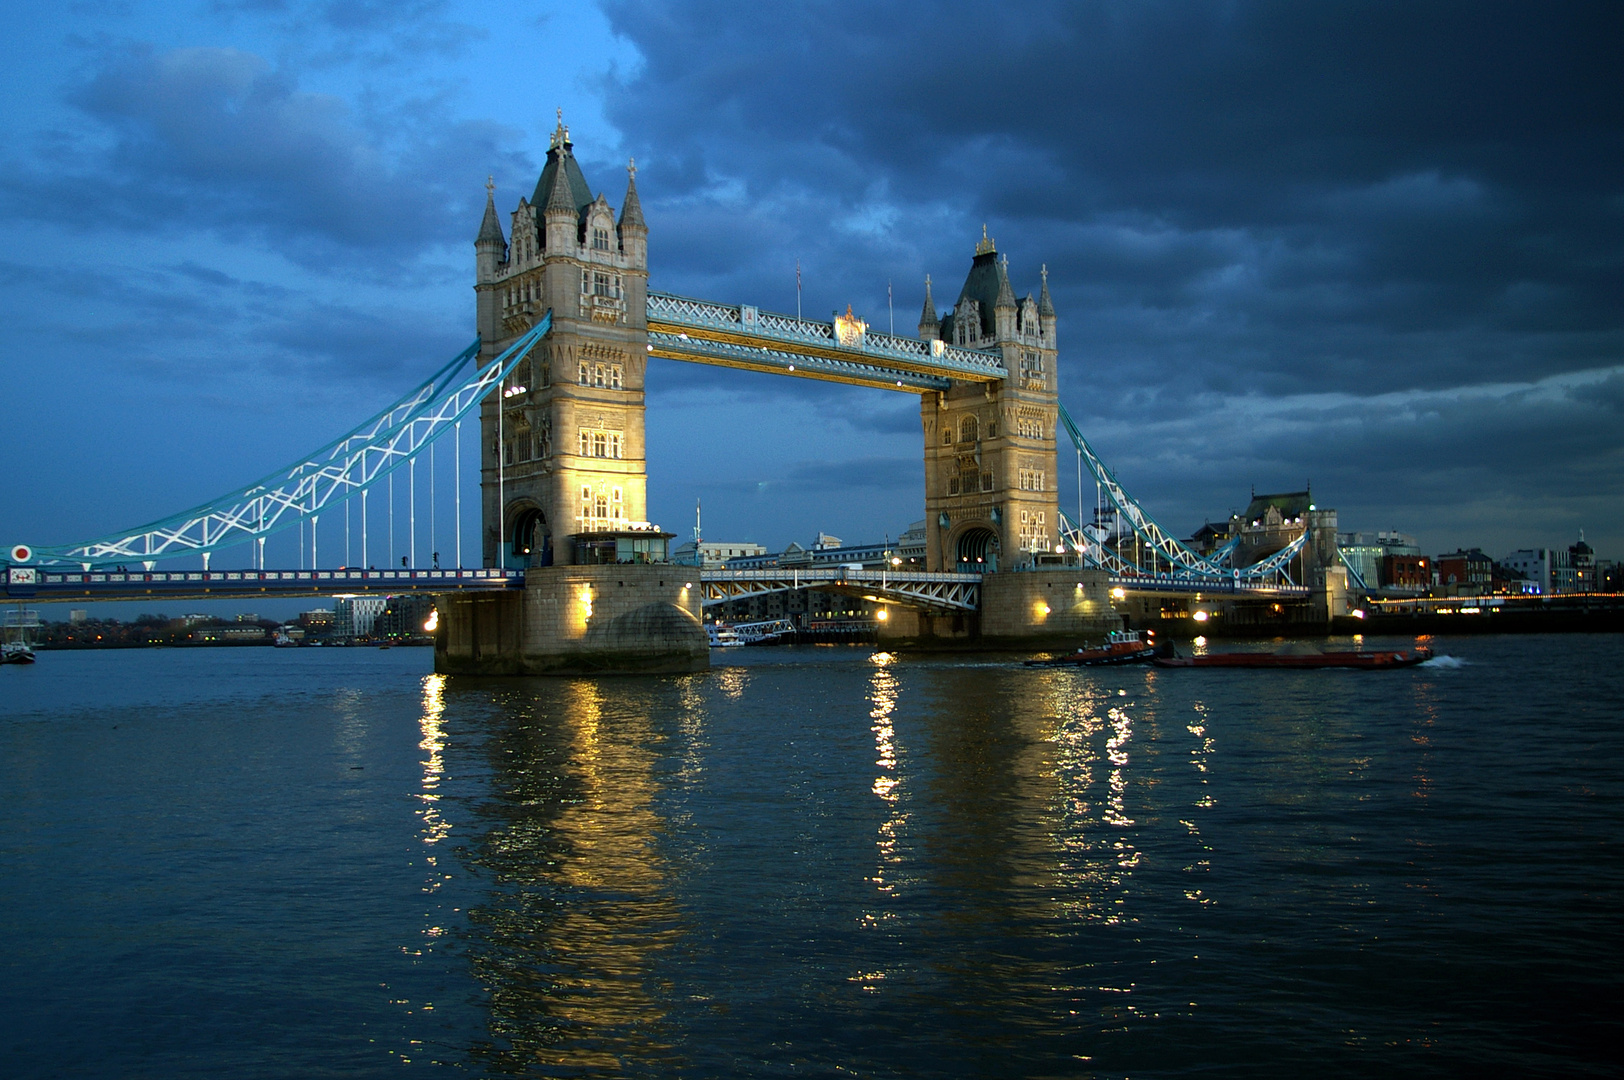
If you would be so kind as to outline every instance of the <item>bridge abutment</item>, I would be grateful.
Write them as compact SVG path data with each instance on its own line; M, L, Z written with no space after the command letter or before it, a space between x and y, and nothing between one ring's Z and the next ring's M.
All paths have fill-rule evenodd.
M698 580L684 577L685 568L664 564L531 567L523 592L439 597L440 622L434 653L437 674L536 675L662 674L708 670L709 644L701 623Z

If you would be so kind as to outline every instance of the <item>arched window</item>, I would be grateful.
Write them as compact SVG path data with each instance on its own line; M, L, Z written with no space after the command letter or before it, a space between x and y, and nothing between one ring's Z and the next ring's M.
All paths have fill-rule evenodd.
M959 442L973 442L978 440L979 433L977 418L973 415L966 415L960 420L959 429Z

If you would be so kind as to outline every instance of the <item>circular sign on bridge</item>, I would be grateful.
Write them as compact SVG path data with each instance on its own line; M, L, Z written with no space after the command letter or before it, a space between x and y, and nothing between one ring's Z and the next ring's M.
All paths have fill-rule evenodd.
M17 563L26 563L32 560L34 554L31 548L25 544L14 544L9 551L9 556L11 561Z

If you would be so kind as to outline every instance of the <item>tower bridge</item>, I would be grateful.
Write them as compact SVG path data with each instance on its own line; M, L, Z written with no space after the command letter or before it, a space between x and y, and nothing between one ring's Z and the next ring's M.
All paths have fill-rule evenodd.
M535 189L501 222L490 182L475 246L475 343L421 385L340 439L243 489L148 526L74 545L14 550L7 595L94 597L431 589L445 594L438 665L447 671L686 670L706 663L700 607L756 591L806 587L816 572L702 571L666 563L667 534L648 522L644 420L646 365L655 358L839 382L918 396L925 478L926 566L919 574L846 572L817 583L898 606L889 630L902 637L977 636L1027 642L1085 636L1119 625L1110 592L1171 596L1213 592L1293 600L1319 597L1334 575L1334 540L1327 558L1320 522L1248 566L1232 565L1234 547L1200 555L1157 524L1100 460L1059 402L1058 319L1042 268L1036 296L1016 297L1008 266L984 228L954 304L938 314L928 276L916 338L876 332L850 312L825 322L649 290L648 232L631 163L619 215L603 193L592 194L561 118ZM376 572L317 570L317 527L322 513L360 503L362 566L368 564L367 497L402 473L415 506L417 462L478 410L480 571L467 570L458 530L455 569L399 578ZM1060 510L1057 462L1062 431L1096 482L1097 508L1110 507L1118 528L1069 520ZM266 570L265 536L295 526L310 540L310 571ZM257 543L257 573L209 571L213 551ZM159 571L157 562L180 555L200 557L201 571Z

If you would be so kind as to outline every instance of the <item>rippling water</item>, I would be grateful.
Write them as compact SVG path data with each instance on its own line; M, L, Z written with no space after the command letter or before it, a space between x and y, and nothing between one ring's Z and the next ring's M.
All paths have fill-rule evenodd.
M903 658L846 648L730 650L708 676L591 681L437 678L426 650L174 650L43 654L33 669L0 669L0 1028L5 1076L316 1077L439 1071L475 1076L897 1076L1614 1075L1624 1009L1624 637L1542 636L1443 640L1443 660L1399 673L1025 669L1003 657Z

